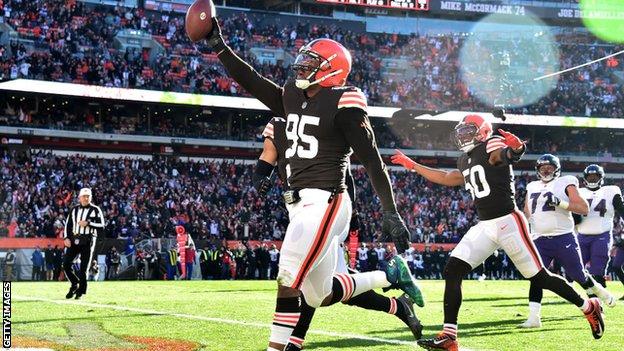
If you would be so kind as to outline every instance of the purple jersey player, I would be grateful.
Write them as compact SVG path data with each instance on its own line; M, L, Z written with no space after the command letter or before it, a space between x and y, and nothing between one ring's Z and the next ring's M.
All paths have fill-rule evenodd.
M624 207L620 187L613 185L604 185L604 170L600 165L592 164L585 168L583 176L585 187L580 189L581 196L588 201L590 209L588 215L578 218L580 222L577 227L578 239L584 264L589 264L589 272L597 282L606 287L605 276L613 241L612 240L614 219L616 211L622 217L624 213ZM614 269L620 272L618 276L624 283L624 273L622 273L622 264L624 264L624 253L620 247L616 256L618 262L614 261Z
M572 213L587 215L589 210L588 203L580 196L578 186L578 178L571 176L560 176L561 170L560 161L555 155L545 154L537 160L536 169L539 180L533 181L527 185L527 195L524 211L530 221L531 231L534 241L545 267L549 267L552 262L556 261L565 269L566 275L581 285L591 295L596 295L612 308L616 300L587 273L582 262L578 243L574 233L574 221ZM528 328L541 328L541 311L542 289L531 283L529 294L529 318L519 327Z

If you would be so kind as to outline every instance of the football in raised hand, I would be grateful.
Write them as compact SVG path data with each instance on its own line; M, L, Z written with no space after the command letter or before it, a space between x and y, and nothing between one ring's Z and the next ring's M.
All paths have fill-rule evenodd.
M185 21L185 29L188 36L191 41L196 42L204 39L212 31L212 19L216 14L215 8L213 2L210 0L195 0L193 4L187 10Z

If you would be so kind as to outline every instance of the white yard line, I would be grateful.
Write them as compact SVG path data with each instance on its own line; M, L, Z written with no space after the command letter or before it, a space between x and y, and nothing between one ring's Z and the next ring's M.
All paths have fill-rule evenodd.
M187 319L192 319L219 323L223 323L237 325L250 326L269 329L271 324L244 321L203 316L154 310L149 309L137 308L126 306L102 304L71 300L57 300L45 298L33 297L12 296L13 300L24 301L37 301L65 305L75 305L89 307L141 313L175 317ZM349 338L382 343L417 346L415 342L400 340L373 337L362 335L346 333L342 333L320 330L309 330L308 333L345 339ZM462 351L475 351L470 349L461 348Z

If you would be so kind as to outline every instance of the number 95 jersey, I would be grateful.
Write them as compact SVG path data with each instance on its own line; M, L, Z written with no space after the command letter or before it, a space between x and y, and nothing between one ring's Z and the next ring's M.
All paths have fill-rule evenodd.
M531 214L530 218L531 230L534 238L544 235L550 236L562 235L574 232L574 220L571 212L548 203L547 200L551 194L565 201L570 201L566 193L566 188L571 185L578 187L579 182L577 178L572 176L563 176L546 183L540 180L530 182L527 186L527 205Z
M477 211L480 220L488 220L504 216L511 213L516 209L513 170L512 166L497 166L491 165L489 161L490 153L506 147L502 138L498 136L494 136L476 146L470 152L462 154L458 160L457 167L462 173L464 177L465 187L471 194L475 204Z
M594 191L587 188L581 188L579 191L581 196L588 201L589 207L589 213L577 227L578 233L586 235L596 235L612 231L613 227L613 221L615 213L613 202L616 195L621 195L621 189L617 186L610 185L604 186Z
M289 185L294 188L323 188L346 189L345 180L345 174L351 152L351 148L336 120L338 113L345 109L359 109L363 113L367 113L367 105L366 98L360 90L351 86L328 88L323 89L310 99L306 97L303 90L295 87L293 81L288 81L284 87L283 99L286 116L286 136L288 143L284 156L288 163L286 170Z

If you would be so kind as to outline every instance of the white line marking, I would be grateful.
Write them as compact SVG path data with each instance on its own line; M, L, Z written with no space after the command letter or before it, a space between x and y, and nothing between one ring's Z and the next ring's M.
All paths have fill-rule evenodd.
M62 305L75 305L96 308L110 309L115 310L167 316L182 318L237 325L251 326L261 328L270 328L271 324L244 321L211 317L178 313L154 310L115 305L100 304L71 300L56 300L44 298L13 296L12 299L20 301L37 301L57 304ZM308 333L339 338L343 339L348 338L363 340L382 343L403 345L418 346L415 342L401 340L380 338L348 333L341 333L319 330L309 330ZM461 348L462 351L475 351L467 348Z
M569 72L577 69L586 66L605 60L609 58L617 56L624 53L624 49L620 51L610 55L605 56L601 58L588 62L563 70L549 74L544 75L539 77L533 78L533 81L536 81L551 77L557 75Z

